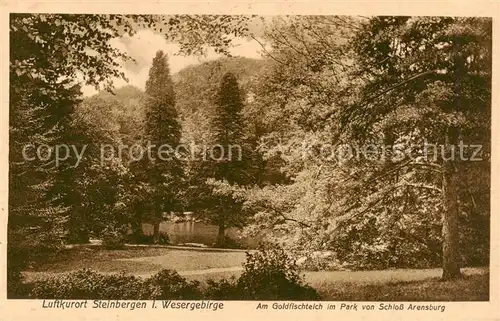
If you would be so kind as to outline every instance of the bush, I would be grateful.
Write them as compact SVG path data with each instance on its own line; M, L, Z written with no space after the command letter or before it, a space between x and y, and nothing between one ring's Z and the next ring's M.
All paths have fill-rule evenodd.
M169 238L167 233L161 232L160 231L158 244L167 245L169 244Z
M171 270L163 270L151 277L144 280L123 273L110 275L104 275L88 269L83 269L78 271L46 279L42 281L35 282L29 296L38 299L92 299L115 300L142 299L146 300L159 299L196 299L202 296L199 290L199 282L188 282L176 272Z
M244 247L244 246L234 239L229 237L230 236L225 236L223 242L219 244L214 244L214 247L229 249L243 249Z
M30 294L30 298L43 299L124 299L146 299L143 294L143 283L140 279L133 276L128 276L124 274L107 275L103 275L88 269L83 269L78 271L56 277L49 278L45 280L36 282Z
M23 249L12 245L8 242L7 249L7 298L12 299L22 296L22 287L23 289L22 276L21 271L27 267L28 263L26 262L25 255Z
M300 266L301 270L308 271L344 271L349 270L348 265L342 262L335 258L335 255L328 252L313 252L306 256L303 256L301 259L297 260L297 264Z
M132 234L127 234L125 238L126 238L126 243L133 244L151 244L153 243L153 239L152 236L146 235L142 233L138 234L136 234L130 233Z
M298 267L293 259L280 247L272 247L268 249L261 246L258 252L253 254L247 253L247 259L244 265L244 271L238 280L237 284L238 292L241 296L241 299L252 300L314 300L319 298L317 292L309 286L304 284L303 278L299 273Z
M23 282L21 272L26 269L39 263L48 261L54 257L62 248L62 243L55 233L37 231L30 233L15 233L9 230L8 232L7 255L7 297L13 299L27 296L29 289Z
M140 234L129 234L125 237L128 243L137 244L154 244L154 239L153 235L147 235L142 233ZM168 234L160 231L159 236L159 240L157 244L166 245L170 244Z
M199 289L199 282L197 281L188 282L185 278L181 277L175 270L164 269L155 275L145 280L145 288L147 299L197 299L202 297L201 293Z
M153 237L152 235L140 234L138 235L130 234L126 236L127 242L127 243L136 244L147 244L147 245L155 243L153 241Z
M120 229L119 229L112 227L106 227L102 232L102 244L104 248L109 249L122 249L124 246L126 241L126 237L124 232Z
M211 279L207 280L207 286L204 292L205 298L215 300L237 300L241 298L238 291L237 284L235 277L233 276L230 280L223 279L216 281Z

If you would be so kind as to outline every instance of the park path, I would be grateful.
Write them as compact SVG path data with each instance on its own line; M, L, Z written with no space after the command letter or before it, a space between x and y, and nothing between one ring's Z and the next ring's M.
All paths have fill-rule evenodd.
M441 269L395 269L391 270L363 271L308 271L304 272L307 283L316 284L326 282L380 283L395 282L405 282L418 281L433 278L440 278L442 271ZM230 274L237 276L243 269L240 265L233 267L213 268L198 270L182 270L177 272L182 276L191 277L222 274L226 276ZM68 272L24 272L23 275L28 282L62 274ZM462 268L463 275L481 275L489 273L488 267L479 267L477 268ZM156 273L156 271L144 273L134 273L135 276L142 277L148 277ZM103 274L113 274L116 272L99 272Z
M199 275L215 273L232 272L238 272L243 270L243 268L239 266L235 266L237 267L217 268L213 268L200 270L196 270L180 271L178 273L183 276Z

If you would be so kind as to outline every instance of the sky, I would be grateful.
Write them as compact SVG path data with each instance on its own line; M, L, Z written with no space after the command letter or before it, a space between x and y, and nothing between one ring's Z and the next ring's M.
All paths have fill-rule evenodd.
M133 37L123 37L112 41L113 46L127 53L138 62L135 63L131 62L125 64L123 70L129 80L128 85L132 85L144 90L145 85L153 58L158 50L163 50L169 57L169 63L172 75L176 73L187 66L192 65L199 64L206 61L217 59L221 56L209 50L206 56L184 56L176 55L179 48L177 44L168 43L164 37L149 30L145 29L140 31ZM235 56L241 56L249 58L261 58L262 49L259 43L254 40L249 40L238 38L234 40L235 47L231 49L231 54ZM83 86L82 91L84 96L90 96L98 93L93 86ZM115 89L127 85L123 79L115 78L114 81Z

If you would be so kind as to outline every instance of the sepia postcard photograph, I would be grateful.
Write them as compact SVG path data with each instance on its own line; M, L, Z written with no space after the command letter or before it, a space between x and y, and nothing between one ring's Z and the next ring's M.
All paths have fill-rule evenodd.
M406 319L404 313L420 312L420 319L439 319L448 307L497 301L497 262L491 261L496 227L491 224L492 159L494 16L453 15L309 14L171 13L26 11L6 13L8 30L3 30L6 90L2 97L7 137L3 137L9 167L5 169L5 237L1 239L5 255L6 310L11 302L35 302L36 310L78 311L83 321L87 309L206 311L214 313L239 302L252 305L250 311L307 311L312 319L316 310L330 311L328 319L335 318L335 312L377 311L380 317Z

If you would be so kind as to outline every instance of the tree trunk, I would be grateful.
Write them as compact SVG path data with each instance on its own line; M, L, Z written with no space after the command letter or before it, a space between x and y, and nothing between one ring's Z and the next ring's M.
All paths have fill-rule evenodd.
M457 279L461 277L460 264L459 239L458 220L459 216L458 195L458 187L459 177L456 169L453 163L454 161L453 156L446 160L443 154L443 178L442 182L443 202L444 209L443 210L442 244L443 256L443 269L442 280L449 280ZM446 136L445 147L449 151L450 140L453 144L456 139L450 139Z
M218 225L218 234L216 244L219 247L224 247L225 245L226 240L225 237L225 226L224 221L220 221Z
M153 220L153 242L154 244L158 244L159 242L160 233L159 233L161 218L162 220L162 214L161 210L157 209Z
M83 213L82 208L78 205L76 205L70 215L69 220L69 243L74 244L84 244L89 243L90 234L88 230L88 224L86 215Z
M84 244L89 243L89 233L87 229L83 227L79 226L79 222L75 220L73 220L69 229L69 236L68 243L73 244Z
M159 234L160 222L159 220L155 220L155 222L153 224L153 242L154 244L158 244L159 242Z
M133 217L131 221L132 232L135 242L139 242L142 238L143 234L144 234L142 228L142 213L140 207L141 206L134 206L133 208L134 210Z
M139 220L132 220L131 222L132 234L135 242L139 242L143 234L141 221Z
M89 232L85 229L80 228L76 227L71 227L69 230L69 236L68 243L73 244L86 244L90 242L89 237Z
M85 244L90 243L90 234L88 229L87 226L84 226L80 231L79 238L82 244Z

